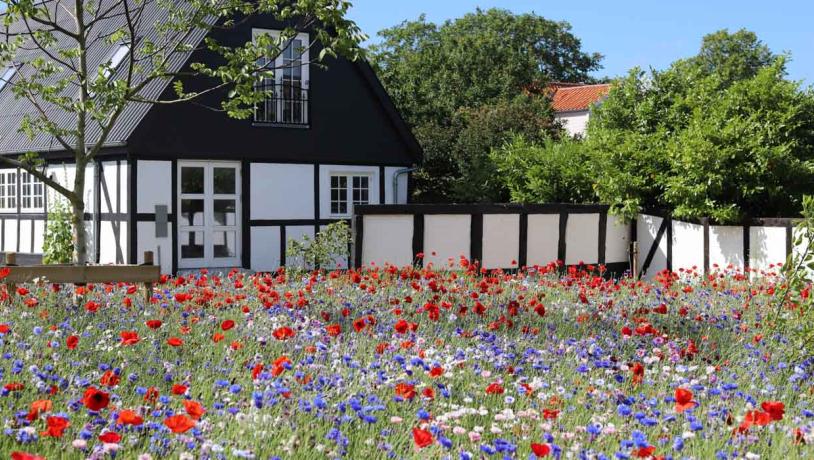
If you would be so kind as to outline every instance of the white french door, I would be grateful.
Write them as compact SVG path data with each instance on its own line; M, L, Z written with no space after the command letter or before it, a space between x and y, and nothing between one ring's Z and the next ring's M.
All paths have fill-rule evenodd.
M178 176L178 205L180 209L178 220L178 240L179 268L225 267L236 267L241 265L240 256L241 227L240 164L232 162L179 161L177 170Z

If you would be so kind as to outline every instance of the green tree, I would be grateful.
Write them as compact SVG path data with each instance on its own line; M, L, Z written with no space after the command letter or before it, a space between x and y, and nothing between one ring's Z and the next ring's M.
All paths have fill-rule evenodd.
M12 63L18 71L10 84L16 97L28 100L35 109L23 118L20 129L31 137L42 135L52 138L55 144L73 155L77 171L72 185L61 185L46 174L41 161L32 154L17 158L0 156L1 163L26 170L67 199L71 206L76 262L85 263L87 259L87 238L84 223L85 169L101 151L128 104L169 104L189 102L206 93L222 91L226 94L221 107L230 117L243 118L251 116L255 104L269 95L255 89L258 78L272 77L274 58L287 48L297 29L308 28L322 49L315 61L340 54L353 58L359 55L358 41L363 37L357 26L345 18L351 3L344 0L289 1L285 0L188 0L181 2L166 0L115 0L103 2L74 1L4 0L0 5L5 7L0 34L0 63ZM208 37L201 45L192 41L190 31L228 30L258 15L269 15L289 25L278 37L264 35L241 46L227 47ZM172 65L198 49L219 55L219 64L193 63L181 72ZM155 100L143 95L145 87L171 81L175 90L174 97ZM112 48L115 44L127 52L119 64L112 61L99 63L94 60L102 47ZM204 76L210 84L193 92L186 91L180 79ZM100 25L111 21L120 27L112 33ZM160 18L159 23L148 23L146 18ZM59 124L64 119L75 120L69 124Z
M416 174L416 200L421 201L503 201L509 198L508 190L494 173L495 165L489 154L492 149L500 146L516 132L531 141L559 135L545 93L547 81L590 81L589 73L600 67L601 54L582 52L580 40L572 34L569 23L552 21L534 14L515 14L503 9L479 10L439 25L428 22L424 16L380 32L381 42L371 47L369 55L379 76L408 122L412 125L425 154L424 164Z
M406 21L399 25L379 32L382 42L370 47L370 58L379 76L408 122L416 126L431 120L444 125L460 108L474 108L487 104L511 99L525 90L541 90L548 81L588 81L590 71L600 68L601 54L582 52L580 40L572 34L570 23L549 20L532 13L517 15L502 9L479 10L439 25L428 22L424 16L415 21Z

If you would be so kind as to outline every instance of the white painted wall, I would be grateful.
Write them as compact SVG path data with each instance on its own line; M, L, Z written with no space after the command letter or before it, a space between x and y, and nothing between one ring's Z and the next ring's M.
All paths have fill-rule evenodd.
M102 264L107 264L128 263L128 222L116 222L104 221L101 223L100 244L100 257L99 262Z
M694 268L697 273L703 273L704 267L704 229L703 225L689 223L678 221L673 221L672 240L673 247L672 252L672 264L673 270L677 272L681 269L690 270ZM649 245L646 247L640 244L640 252L649 250Z
M739 226L717 226L709 225L709 252L710 270L715 272L716 266L720 270L725 269L731 264L734 269L744 269L743 246L743 227Z
M385 204L406 204L408 201L408 178L411 173L400 174L398 177L398 187L396 201L393 200L393 178L396 172L407 167L385 167Z
M379 167L375 166L359 166L337 165L320 165L320 219L343 218L347 218L351 215L332 215L330 211L330 176L333 174L363 174L369 176L369 204L379 204Z
M155 213L155 205L164 205L168 206L168 212L172 213L176 211L172 209L172 197L175 192L172 188L172 163L169 161L151 161L139 160L137 164L136 174L137 188L137 213ZM139 236L141 232L139 229Z
M638 266L640 271L642 269L649 250L653 244L656 235L663 219L660 217L643 214L640 214L637 219L637 237L639 244ZM646 274L647 277L652 277L657 273L666 268L667 241L666 230L664 236L662 237Z
M251 193L251 210L250 219L314 219L314 191L313 182L314 166L302 164L276 164L252 163L250 187Z
M5 251L17 251L17 219L6 219L4 222L4 236L3 247Z
M614 263L625 263L629 261L629 249L631 224L616 216L609 215L607 219L606 238L606 252L605 261L607 264Z
M598 263L599 214L569 214L566 226L566 251L565 264L572 265L581 262L588 264L593 264Z
M750 268L753 269L767 271L777 271L777 263L785 263L786 259L786 229L783 227L750 227ZM773 268L769 265L776 265Z
M280 247L280 227L251 227L251 242L252 246L250 266L252 270L262 272L272 272L280 267L279 247Z
M380 267L388 263L399 266L412 265L414 256L412 252L413 229L413 215L368 215L363 218L362 264L366 266L374 264Z
M153 251L155 264L160 266L162 273L168 274L172 272L172 241L170 237L164 238L155 238L155 222L137 222L138 241L137 246L137 263L140 264L144 262L143 255L145 251ZM172 235L173 230L171 222L168 225L168 235Z
M555 114L555 120L559 120L562 124L567 133L571 135L571 136L584 135L587 129L587 123L589 119L589 113L588 109L583 111L565 112Z
M119 171L117 175L117 161L102 162L102 172L106 183L108 195L110 200L109 205L103 189L101 197L101 213L114 213L116 212L127 213L129 204L128 199L128 166L127 161L122 160L119 164ZM119 195L117 195L117 180L118 184Z
M483 223L482 260L482 267L489 269L502 268L518 268L519 250L519 240L520 218L519 214L483 214Z
M538 265L543 266L558 259L559 225L559 214L528 214L527 266L531 266Z
M458 262L461 256L470 258L470 247L471 215L425 215L424 222L424 245L425 265L432 263L436 268L442 268L448 266L448 262L451 258L454 266L458 268Z

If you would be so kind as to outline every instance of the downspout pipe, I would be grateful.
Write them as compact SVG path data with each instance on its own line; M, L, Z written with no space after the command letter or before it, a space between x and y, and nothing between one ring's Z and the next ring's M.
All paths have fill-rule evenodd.
M393 175L393 184L392 182L393 190L393 204L398 204L398 182L399 176L412 172L417 170L419 168L412 167L410 168L406 168L400 169L395 171Z

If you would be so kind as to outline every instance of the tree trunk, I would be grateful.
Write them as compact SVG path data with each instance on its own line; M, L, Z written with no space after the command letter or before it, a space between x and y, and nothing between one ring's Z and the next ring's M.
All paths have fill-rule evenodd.
M85 208L84 197L86 162L76 162L73 195L71 199L72 211L72 222L74 238L74 257L76 265L84 265L88 262L87 255L87 234L84 219Z

